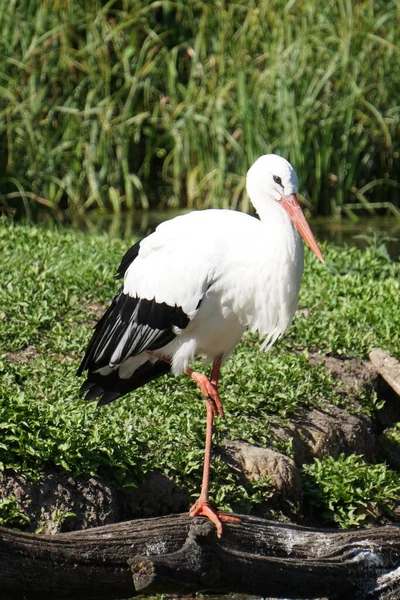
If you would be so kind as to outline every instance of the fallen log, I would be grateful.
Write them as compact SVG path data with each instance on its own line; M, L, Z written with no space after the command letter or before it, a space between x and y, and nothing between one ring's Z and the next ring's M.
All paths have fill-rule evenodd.
M361 530L320 530L278 523L255 517L241 516L241 523L225 523L222 539L217 539L213 524L202 518L190 519L184 514L125 522L82 531L51 535L36 535L0 528L0 596L2 600L78 600L125 599L140 594L168 593L187 594L196 592L223 593L238 593L286 598L372 599L387 600L400 598L400 528L394 525Z
M400 361L390 355L385 351L379 348L375 348L371 350L369 357L372 364L375 369L394 391L400 396Z

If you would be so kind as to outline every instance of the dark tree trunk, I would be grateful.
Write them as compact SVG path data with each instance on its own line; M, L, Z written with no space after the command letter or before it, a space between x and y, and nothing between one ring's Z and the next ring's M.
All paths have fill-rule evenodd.
M240 524L225 523L222 540L216 537L214 526L204 519L189 519L185 514L151 519L133 521L76 532L56 535L33 535L0 528L0 596L2 600L65 599L75 600L126 599L140 593L172 593L187 594L196 592L225 593L233 592L285 598L374 599L387 600L400 598L400 527L388 526L356 531L317 530L267 521L259 518L242 516Z

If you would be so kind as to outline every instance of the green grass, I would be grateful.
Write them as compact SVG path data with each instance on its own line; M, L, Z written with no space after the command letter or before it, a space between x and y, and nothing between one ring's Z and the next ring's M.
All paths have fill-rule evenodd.
M308 2L196 0L185 2L129 0L51 2L25 0L0 7L0 201L25 213L47 204L76 213L96 208L106 210L175 206L196 207L248 205L244 192L244 176L249 165L261 154L274 151L288 157L299 172L301 186L318 214L354 212L353 205L373 212L373 201L399 203L399 186L395 179L400 167L399 126L400 56L398 43L399 13L397 0Z
M0 526L5 526L18 528L22 528L30 524L30 521L26 514L21 510L18 502L16 498L12 497L8 497L6 498L0 499Z
M127 243L99 235L86 236L70 231L52 231L0 221L0 250L3 266L0 272L0 388L0 463L3 468L10 467L36 477L42 467L56 467L72 473L91 473L99 475L119 486L137 484L146 473L156 468L196 495L200 487L206 409L190 378L168 376L151 383L126 398L100 409L78 398L80 382L75 373L96 319L93 308L110 300L117 287L113 275ZM247 336L223 369L221 391L227 418L218 422L215 439L216 454L213 466L211 495L220 507L250 510L268 495L268 484L243 484L217 454L223 438L241 439L265 445L275 444L270 434L271 424L280 423L307 407L322 406L326 400L343 405L344 400L334 389L334 382L321 365L313 367L308 364L307 353L310 348L364 358L373 346L378 345L399 356L400 352L400 316L398 308L400 264L386 260L374 247L364 251L325 246L326 266L321 265L307 250L306 270L299 305L311 311L299 315L288 335L269 353L261 353L257 336ZM359 396L364 410L371 413L376 400L373 392ZM12 504L2 507L3 513L15 508Z
M373 244L363 252L351 246L340 250L328 245L324 253L326 265L315 264L312 269L307 269L304 276L300 298L300 302L311 309L308 315L302 314L296 318L291 334L295 340L308 347L316 346L323 352L346 356L366 357L372 347L379 346L398 355L400 350L400 317L398 309L398 300L400 293L399 263L391 261L382 251L381 247Z
M374 523L378 520L389 519L396 519L394 511L398 506L400 495L400 479L399 474L388 468L386 464L367 465L361 456L351 455L347 457L342 454L336 459L329 457L322 460L316 459L312 465L307 465L303 468L308 476L307 491L309 501L314 502L317 509L328 522L335 523L342 527L346 528Z

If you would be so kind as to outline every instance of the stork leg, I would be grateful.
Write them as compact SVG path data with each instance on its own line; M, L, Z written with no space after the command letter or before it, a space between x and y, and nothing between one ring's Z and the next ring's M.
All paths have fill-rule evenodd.
M191 508L189 512L189 517L204 516L210 519L214 524L216 528L218 537L222 537L222 526L221 521L230 521L239 522L240 519L226 514L218 513L212 508L208 500L209 484L212 444L213 420L216 415L224 416L222 404L218 392L218 382L221 365L220 359L214 361L210 379L205 375L189 369L185 371L196 383L204 396L206 401L207 416L206 425L206 434L204 460L202 485L199 498Z

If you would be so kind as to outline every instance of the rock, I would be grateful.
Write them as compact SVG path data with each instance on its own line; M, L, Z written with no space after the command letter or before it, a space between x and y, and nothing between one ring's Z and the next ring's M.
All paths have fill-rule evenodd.
M294 417L288 427L275 427L273 431L275 440L285 443L291 439L296 465L300 466L305 463L311 463L314 457L321 458L329 456L337 457L340 453L351 454L362 454L367 462L375 462L376 458L375 438L372 421L364 415L352 415L347 411L332 405L326 405L326 411L313 409L298 417Z
M256 481L263 477L269 477L277 493L275 499L286 501L297 503L301 502L302 496L302 488L300 475L293 461L286 456L270 448L264 448L255 446L248 443L236 440L232 441L225 440L223 444L223 452L225 460L233 467L239 469L248 480Z

